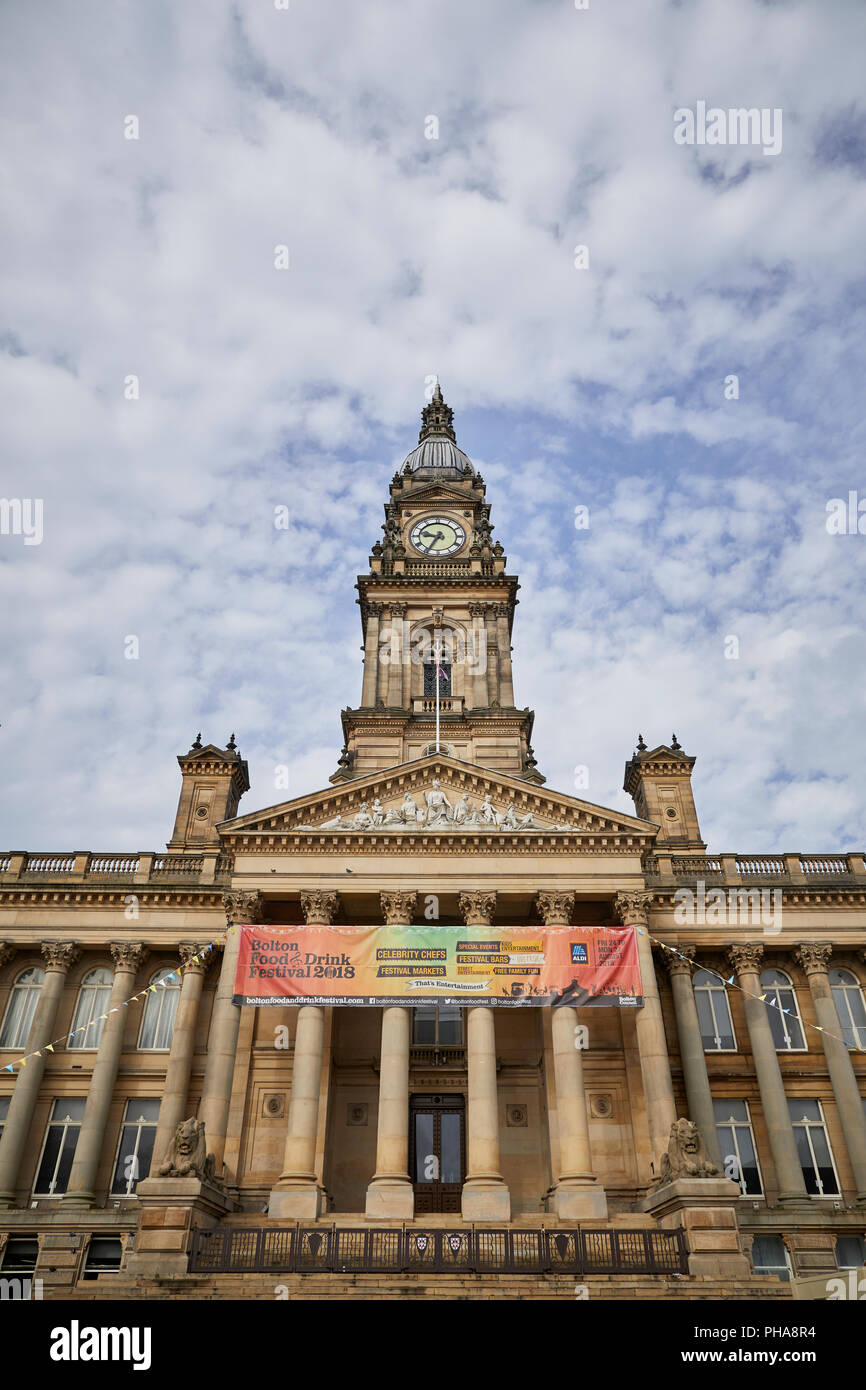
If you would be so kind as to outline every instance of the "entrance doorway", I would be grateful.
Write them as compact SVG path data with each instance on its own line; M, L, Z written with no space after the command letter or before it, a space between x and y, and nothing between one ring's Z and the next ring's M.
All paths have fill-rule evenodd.
M415 1094L410 1099L410 1168L415 1196L415 1215L434 1213L460 1213L462 1186L465 1173L465 1097L457 1095Z

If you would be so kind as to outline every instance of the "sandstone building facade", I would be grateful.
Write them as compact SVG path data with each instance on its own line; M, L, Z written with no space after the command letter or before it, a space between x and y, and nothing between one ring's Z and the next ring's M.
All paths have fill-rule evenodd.
M233 737L225 748L197 741L179 759L181 786L174 829L165 853L10 852L0 856L0 1276L35 1275L57 1296L171 1276L194 1289L201 1233L347 1229L561 1231L623 1232L616 1268L625 1278L627 1235L682 1230L685 1279L716 1278L732 1294L764 1283L777 1297L788 1275L831 1274L866 1262L866 864L861 853L707 854L692 789L693 759L676 742L637 748L624 768L634 816L548 789L531 750L533 711L516 706L511 647L518 583L493 532L483 479L456 443L451 412L438 389L424 412L420 440L390 484L382 537L357 585L364 647L359 703L342 711L343 748L329 788L261 811L238 813L250 779ZM240 923L401 925L626 925L636 930L644 996L641 1009L240 1007L231 1002ZM673 1124L687 1116L716 1177L661 1184ZM160 1174L182 1121L198 1119L212 1163Z

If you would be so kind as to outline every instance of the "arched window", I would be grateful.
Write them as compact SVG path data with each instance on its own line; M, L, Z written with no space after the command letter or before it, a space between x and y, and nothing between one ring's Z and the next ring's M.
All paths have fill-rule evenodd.
M138 1045L140 1050L166 1050L170 1048L180 991L180 979L176 970L165 968L156 973L150 982L151 986L156 986L156 992L148 991Z
M112 986L112 971L102 967L90 972L84 979L80 988L68 1044L69 1048L82 1049L98 1048L105 1020L102 1016L107 1012Z
M22 1049L26 1046L45 976L45 972L39 967L30 967L22 972L15 981L9 999L0 1035L0 1048Z
M704 1051L736 1051L736 1043L726 988L720 977L706 970L698 970L694 977L694 991Z
M792 1051L807 1050L794 987L789 977L782 970L768 969L762 973L760 979L775 1046L777 1051Z
M859 981L851 971L835 968L829 971L829 978L838 1017L842 1028L844 1040L848 1047L866 1050L866 1007Z

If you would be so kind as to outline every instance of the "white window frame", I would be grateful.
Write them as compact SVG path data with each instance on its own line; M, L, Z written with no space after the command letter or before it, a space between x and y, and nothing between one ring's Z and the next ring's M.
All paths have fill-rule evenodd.
M13 983L9 995L0 1031L1 1040L7 1026L17 995L35 993L36 1001L24 1035L21 1032L21 1024L27 1016L27 1008L26 1004L14 1036L11 1040L2 1042L1 1050L19 1051L26 1047L45 979L45 971L40 965L30 965L20 972ZM40 977L38 984L30 982L24 984L20 983L29 971L37 972Z
M98 966L90 970L80 983L69 1031L67 1048L79 1051L98 1051L106 1019L99 1017L99 1010L107 1011L113 981L89 984L88 980L102 971L111 976L112 972L105 966ZM91 995L91 1004L87 1020L79 1019L79 1009L85 991ZM93 1029L97 1030L95 1042L87 1042L88 1035ZM104 994L104 1007L96 1001Z
M698 971L698 975L705 974L718 983L711 984L693 984L695 995L700 990L708 995L710 1008L716 1032L714 1036L717 1041L721 1042L720 1035L718 1031L718 1021L713 994L718 992L723 995L730 1025L730 1032L733 1039L733 1047L707 1047L702 1037L702 1043L705 1054L726 1053L735 1053L739 1051L729 996L724 982L710 971L703 968Z
M138 1036L137 1050L152 1053L168 1053L171 1048L171 1038L167 1047L146 1047L141 1044L149 1008L157 1000L159 1010L153 1035L157 1037L165 1003L165 996L172 990L177 997L175 1002L171 1036L173 1038L180 998L181 982L177 970L165 966L155 974L149 983ZM164 986L158 982L173 973L177 978ZM151 992L152 985L156 985L156 993Z
M776 1232L770 1232L762 1236L758 1235L754 1236L750 1256L753 1271L757 1274L767 1274L779 1278L781 1282L790 1282L793 1272L790 1252L781 1236ZM778 1239L781 1243L785 1259L785 1273L788 1278L782 1279L782 1266L764 1266L759 1269L755 1264L753 1251L755 1239L767 1239L769 1238Z
M846 1045L851 1051L866 1051L866 1024L860 1025L855 1024L848 996L848 992L855 992L859 995L862 1006L866 1009L866 1001L861 983L854 972L844 967L834 967L830 974L837 972L850 976L851 982L843 984L834 984L830 980L830 987L840 1024L843 1029L850 1028L855 1041ZM840 1017L837 991L842 991L848 1016L847 1022Z
M751 1140L759 1182L759 1192L744 1192L742 1178L738 1181L741 1191L741 1199L761 1200L765 1197L763 1178L749 1103L744 1099L736 1097L713 1097L714 1103L728 1103L735 1101L746 1106L746 1120L729 1119L720 1121L715 1119L717 1137L720 1126L732 1128L737 1161L740 1174L743 1172L743 1168L737 1132L738 1128L748 1130Z
M71 1120L67 1117L62 1121L53 1119L56 1109L72 1100L81 1100L86 1102L86 1097L63 1097L54 1099L45 1132L33 1180L34 1184L32 1196L37 1199L47 1199L55 1197L62 1197L64 1193L54 1193L58 1167L63 1157L67 1133L71 1129L77 1129L80 1137L84 1114L79 1120ZM38 1181L51 1129L62 1124L63 1133L53 1174L48 1192L37 1190L36 1185Z
M777 967L768 967L767 971L763 972L760 978L761 993L766 996L764 1003L767 1010L773 1009L781 1021L784 1037L789 1043L788 1047L779 1047L777 1043L775 1047L776 1053L808 1052L808 1044L806 1040L806 1032L801 1013L795 984L786 973ZM788 1022L789 1015L782 1009L778 996L779 989L789 989L796 1009L796 1018L803 1040L802 1046L791 1046ZM763 981L764 974L774 972L784 976L787 984L776 983L766 986ZM774 1005L769 1003L769 996L774 993L776 997Z
M124 1132L126 1128L136 1127L136 1137L133 1152L129 1156L137 1159L142 1130L146 1128L156 1131L159 1120L158 1113L156 1119L142 1121L130 1118L130 1111L144 1100L159 1101L159 1097L137 1097L127 1100L121 1125L111 1173L111 1182L109 1190L109 1198L136 1198L136 1191L130 1189L130 1184L143 1180L141 1177L126 1179L126 1190L122 1192L114 1189L114 1178L122 1149Z
M789 1107L805 1100L811 1100L818 1105L820 1119L815 1121L807 1118L795 1119L791 1116L792 1129L805 1128L816 1181L819 1189L817 1193L808 1195L816 1200L838 1199L843 1195L824 1114L822 1102L816 1097L787 1098ZM810 1130L816 1128L822 1128L836 1185L836 1191L825 1195L823 1191Z

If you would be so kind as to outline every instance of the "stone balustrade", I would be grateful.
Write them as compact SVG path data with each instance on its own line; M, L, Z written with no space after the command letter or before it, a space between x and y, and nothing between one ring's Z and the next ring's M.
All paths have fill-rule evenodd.
M209 850L194 854L120 853L77 852L69 853L41 853L9 852L0 854L0 886L16 883L20 885L58 881L65 883L98 882L102 885L121 882L138 884L157 881L161 884L174 883L226 884L230 882L232 866L230 857L217 850Z
M715 884L736 884L753 886L762 883L778 886L856 886L866 883L866 864L862 853L834 854L782 854L752 855L723 854L717 855L654 852L646 858L646 882L652 886L681 883L691 884L699 880Z

